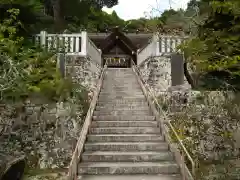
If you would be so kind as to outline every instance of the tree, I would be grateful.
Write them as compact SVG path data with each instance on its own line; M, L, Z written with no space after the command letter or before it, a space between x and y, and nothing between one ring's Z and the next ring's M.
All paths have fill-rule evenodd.
M223 68L224 62L225 60L226 65L224 69L238 62L229 57L236 57L240 55L240 42L239 44L240 36L239 38L240 28L239 24L240 22L240 1L230 0L228 2L214 1L210 2L211 8L211 12L210 10L209 16L205 22L201 27L200 25L200 30L199 35L200 39L206 41L209 49L214 52L210 58L212 64L212 68L218 68L219 65Z
M55 27L55 31L60 31L64 29L64 27L66 27L65 21L67 17L71 16L75 16L79 18L79 11L81 16L82 12L81 14L80 10L81 9L85 12L91 8L92 7L96 8L100 10L103 6L111 7L117 4L118 2L118 0L99 0L101 1L95 0L81 0L83 1L75 0L71 0L67 1L63 0L42 0L44 4L46 11L48 14L54 17ZM84 8L81 7L83 6Z
M41 13L41 11L43 7L40 1L38 0L33 0L35 1L29 0L14 0L10 1L6 0L0 0L0 22L9 17L8 9L9 10L13 9L18 9L19 11L18 17L17 15L16 17L16 21L15 21L12 23L21 22L21 28L18 28L18 35L20 35L24 36L28 34L33 30L36 23L36 22L40 22L42 21L43 13Z
M161 23L166 23L167 19L172 16L178 14L178 12L172 9L168 10L165 10L161 15L160 20L163 22Z
M202 69L203 74L201 80L207 82L203 84L208 86L217 82L218 89L220 86L227 87L221 83L227 84L232 88L239 89L240 71L239 67L240 55L240 36L239 38L240 30L240 2L233 0L226 1L216 0L201 0L199 3L200 10L199 14L205 16L202 22L198 24L198 34L185 45L184 52L192 52L190 53L185 53L191 61L189 62L196 62L198 69ZM202 8L207 6L208 4L208 8ZM211 79L211 82L208 80Z

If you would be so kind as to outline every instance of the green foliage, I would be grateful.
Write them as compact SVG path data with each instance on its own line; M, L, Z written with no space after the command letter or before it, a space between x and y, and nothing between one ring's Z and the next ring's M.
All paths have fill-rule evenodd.
M31 33L39 33L40 30L46 30L53 33L56 32L61 32L67 29L73 32L78 32L84 29L88 30L88 32L105 32L113 27L118 26L127 32L136 32L137 30L141 32L150 32L155 31L163 24L168 26L165 27L175 29L182 25L176 17L180 17L179 14L180 11L169 10L166 11L159 17L147 19L148 18L142 18L126 21L118 17L117 13L113 11L111 15L101 10L103 6L111 7L117 4L119 2L117 0L107 1L103 0L99 1L93 0L71 0L67 1L61 0L14 0L10 1L4 0L0 0L0 20L8 17L7 10L12 8L19 9L20 12L17 18L22 24L22 28L17 30L19 31L18 35L23 36L29 35ZM173 21L168 18L172 16Z
M208 84L216 84L215 88L226 88L226 85L231 87L232 89L239 90L240 88L238 81L239 81L240 73L239 65L240 59L240 35L239 37L240 29L240 10L240 5L239 1L232 0L225 2L214 0L204 0L197 2L200 9L200 14L206 13L206 9L201 8L201 7L206 6L206 2L209 6L206 18L203 23L198 25L198 34L193 38L187 41L185 44L181 45L180 49L182 49L188 62L194 67L195 72L202 76L199 80L201 79L207 82L203 82L204 86ZM222 83L216 83L212 81L213 80ZM222 85L224 81L225 85ZM211 81L208 80L212 79Z
M4 20L4 19L8 18L8 10L14 9L18 9L19 11L18 15L16 18L18 21L22 23L22 27L17 29L17 35L22 36L26 36L33 31L36 30L36 24L43 23L44 19L43 20L44 15L42 11L43 7L39 0L10 0L12 1L6 0L0 0L0 21Z
M87 0L81 0L83 1L75 0L71 0L67 1L63 0L41 0L42 3L46 10L45 12L50 16L54 18L55 27L54 31L62 31L66 28L69 27L73 28L73 30L78 27L78 32L82 26L87 29L88 27L88 23L86 23L88 20L88 15L94 15L94 13L91 9L96 9L97 11L101 10L103 6L111 7L117 4L118 0ZM97 15L96 18L98 17Z
M9 19L4 19L0 25L0 65L1 63L0 72L0 89L1 97L2 101L7 100L14 100L14 101L31 96L33 94L37 94L52 100L56 101L60 99L62 95L66 94L66 89L71 87L70 86L66 87L70 83L66 83L66 81L61 78L59 72L56 71L56 59L53 55L53 52L45 52L44 50L33 47L23 46L24 38L17 35L18 29L22 25L17 19L19 12L17 8L8 10L9 15Z

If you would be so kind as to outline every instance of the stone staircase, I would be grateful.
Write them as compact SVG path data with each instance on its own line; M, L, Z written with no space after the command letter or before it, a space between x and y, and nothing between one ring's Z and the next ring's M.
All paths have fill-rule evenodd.
M95 179L102 180L114 179L119 180L165 180L181 180L179 167L175 162L173 154L169 151L167 143L163 139L160 133L160 129L157 122L151 112L148 106L147 101L137 81L132 69L115 69L107 69L98 101L93 117L92 123L90 127L86 142L84 146L84 151L81 157L81 161L78 167L78 173L83 180L91 180Z

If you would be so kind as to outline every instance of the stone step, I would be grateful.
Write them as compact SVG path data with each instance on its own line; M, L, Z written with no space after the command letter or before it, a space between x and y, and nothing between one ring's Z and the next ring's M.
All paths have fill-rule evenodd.
M77 180L182 180L181 175L179 174L173 174L169 175L163 174L158 174L154 175L87 175L79 176Z
M130 114L134 114L139 113L139 115L142 114L149 114L151 112L150 109L151 108L145 109L132 109L128 108L127 110L127 108L121 109L115 109L104 108L97 110L96 108L94 112L94 113L99 114L105 114L110 112L111 113L113 114L111 115L117 114L115 115L123 114L124 116L124 113Z
M98 99L97 105L117 105L124 106L122 105L131 106L142 106L140 105L148 106L148 105L147 101L143 100L139 101L135 101L121 100L117 100L113 101L115 100L109 101L111 100L105 101L99 101Z
M94 117L96 115L149 115L151 114L150 110L134 110L130 109L126 110L111 110L105 109L107 110L98 110L96 111L95 109L94 113Z
M124 92L122 93L127 92L131 92L128 90L132 90L128 88L130 87L129 86L123 87L113 87L110 85L106 87L103 87L103 85L100 92L104 92L106 93L114 91L119 92ZM136 86L137 87L136 89L132 89L133 91L137 93L141 93L143 92L141 88L137 86Z
M132 69L130 68L109 68L108 67L107 72L112 73L118 74L123 73L124 74L129 73L133 73Z
M109 78L110 77L105 77L104 82L107 83L109 82L114 83L117 85L120 84L124 84L125 81L125 83L132 82L135 84L139 84L138 83L134 76L128 75L125 76L118 76L117 78L117 76Z
M109 77L105 77L104 81L105 83L109 83L109 82L113 83L117 85L124 85L124 83L128 83L133 82L134 84L138 84L138 83L134 76L128 75L124 76L115 76L114 78L114 76L110 78Z
M134 72L130 69L124 70L120 69L122 70L118 70L114 69L116 70L108 71L108 69L106 73L108 73L112 75L118 76L123 75L129 75L134 76ZM109 77L111 77L110 75Z
M124 82L129 83L127 82L132 82L136 84L138 83L136 79L137 78L131 75L127 75L117 76L112 75L112 77L108 77L106 76L104 80L106 80L103 82L107 83L110 82L114 83L118 84L116 83L123 84Z
M138 86L137 85L139 86L139 84L137 80L137 79L130 77L123 77L117 78L119 77L113 77L113 79L111 79L105 78L103 82L103 84L107 85L110 84L115 86L116 87L129 85L134 85Z
M112 80L112 79L116 78L120 79L124 77L128 77L132 79L136 77L135 76L133 72L129 72L125 71L126 72L119 72L115 73L111 72L107 72L105 77Z
M121 81L109 80L107 80L105 79L102 85L102 87L110 87L117 88L126 87L128 88L130 86L140 87L139 83L135 80L128 81L124 78L123 77Z
M109 67L108 66L107 71L118 72L124 71L122 72L127 71L132 71L133 73L132 68L113 68Z
M115 90L111 89L113 90L102 91L101 90L100 95L104 96L105 95L121 95L125 96L126 94L126 96L133 95L144 95L143 92L136 92L133 90L129 91L131 90L122 91L124 90L118 91Z
M84 152L82 155L82 161L85 162L100 162L98 161L107 162L147 162L166 161L172 161L174 160L173 155L169 152L160 152L152 151L130 152L110 151L97 151L93 152Z
M96 106L96 110L98 110L99 108L99 110L103 108L104 110L105 108L112 109L134 109L132 110L137 109L141 109L141 110L145 109L149 109L149 108L148 104L103 104L105 105L101 104L102 105L97 104Z
M109 90L113 89L111 90L115 91L122 91L127 90L131 91L129 90L134 90L141 91L141 89L140 85L136 85L132 84L132 85L119 86L115 86L111 83L110 83L106 85L104 85L101 87L104 92L105 89L106 91Z
M134 75L133 71L124 71L126 72L123 71L121 72L106 72L108 73L106 77L110 79L113 79L115 77L120 78L126 76L133 78L134 78L135 75Z
M139 151L166 151L168 150L168 146L167 143L163 142L107 142L89 143L87 142L84 147L86 151L122 151L126 152Z
M122 86L124 85L120 86L115 86L111 83L110 83L106 85L104 85L102 86L102 90L111 90L109 89L116 90L136 90L141 91L141 89L140 85L133 85L135 84L128 85Z
M135 85L139 85L138 81L134 78L125 76L126 77L113 77L112 79L106 78L104 80L103 84L110 84L110 83L116 86L121 86L119 85L125 86L127 84L133 83L131 84Z
M105 94L105 96L110 95L123 95L121 96L130 95L144 95L143 92L138 92L132 91L134 92L129 92L129 90L125 91L122 90L120 91L121 90L117 91L112 89L110 90L105 90L100 92L100 95L104 96Z
M90 128L89 130L89 134L155 134L160 133L160 129L156 127L101 127L97 128L98 127L94 128Z
M124 103L128 104L126 103L142 102L146 102L146 98L143 96L141 97L121 97L117 98L109 97L99 97L98 100L100 102L110 102L114 103L112 102L117 103Z
M118 82L121 81L119 82L126 81L126 82L131 81L137 83L136 78L134 75L128 74L124 74L126 75L115 76L117 75L112 75L112 77L107 77L106 75L106 80L114 82Z
M100 92L100 95L124 95L122 96L127 95L143 95L143 92L137 92L133 91L131 92L128 90L123 91L125 90L118 90L120 91L116 90L110 89L112 90L105 90Z
M126 103L131 102L140 102L145 101L146 102L147 101L145 97L146 96L142 96L142 94L139 98L138 96L136 97L129 96L125 97L123 95L120 99L114 98L110 98L107 100L113 100L115 102L119 101L120 102L128 102Z
M127 74L134 76L134 71L133 73L132 69L125 69L127 70L122 69L116 70L118 69L114 69L110 71L111 70L107 70L106 74L107 73L108 73L112 75L118 76L123 75L129 75Z
M125 88L129 89L131 87L135 87L139 89L142 89L139 87L141 87L137 82L133 81L130 81L126 82L125 80L121 82L119 82L113 81L115 82L107 81L102 84L103 89L104 88L113 88L118 89Z
M109 68L108 67L107 72L114 74L122 74L133 73L132 69L130 68Z
M132 80L136 78L134 74L130 72L131 73L125 73L127 72L120 74L112 74L114 73L109 74L106 76L105 76L107 80L109 80L114 81L115 79L118 80L126 79L126 77L130 80Z
M134 163L130 162L111 162L113 163L107 162L97 162L99 163L93 162L87 163L80 163L78 167L78 173L81 174L97 175L99 174L103 175L104 174L151 174L175 174L179 173L179 169L178 165L173 162L160 162L162 163L156 162L138 162Z
M146 116L138 116L140 115L133 116L123 115L119 116L109 115L102 115L98 116L93 116L93 120L104 121L124 121L122 120L128 121L126 120L131 121L155 121L155 117L153 116L148 115Z
M121 77L117 77L107 78L103 79L105 80L104 82L105 84L112 83L118 86L119 85L124 85L130 83L132 83L138 85L138 84L137 80L133 77L129 76L125 76Z
M92 127L157 127L158 124L157 121L92 121L91 126Z
M100 92L103 93L107 93L105 94L110 93L135 93L133 92L139 93L143 93L140 88L141 87L133 87L131 86L119 88L112 88L109 84L109 87L107 88L102 88Z
M100 92L107 92L105 93L115 91L120 92L124 92L122 93L126 92L130 92L128 91L131 90L130 88L129 90L129 86L123 87L113 87L110 85L106 87L103 87L103 85ZM142 93L143 92L141 88L137 86L137 88L136 89L131 89L134 90L134 92L138 93Z
M145 97L143 94L139 95L102 95L100 94L98 98L100 99L98 100L106 100L111 99L116 100L121 99L119 100L124 99L135 99L133 98L138 99L143 99L144 101Z
M124 97L120 99L113 98L111 99L107 99L107 102L112 103L110 102L119 103L127 103L125 104L132 103L147 103L147 101L145 97L138 98L134 97L129 98L131 97L124 98ZM100 101L105 99L103 99L98 99L98 101L102 102ZM105 100L106 102L106 99Z
M126 78L132 79L136 78L134 74L131 72L125 72L123 73L117 73L119 74L113 73L107 74L105 77L109 80L114 80L115 78L118 79L122 79L128 77Z
M120 78L126 76L131 78L135 78L134 72L128 71L124 71L126 72L120 72L112 73L114 72L109 73L106 77L109 79L112 79L116 77L116 78ZM110 75L112 76L107 76Z
M128 75L128 74L132 76L134 76L134 71L133 73L132 69L130 69L122 70L123 69L116 70L117 69L110 71L107 70L107 74L108 73L112 75L118 76L123 75ZM109 77L111 77L110 75Z
M132 79L136 78L133 72L123 72L111 73L113 72L109 73L107 72L105 77L110 80L113 80L115 78L121 79L127 77L131 79Z
M123 77L130 77L128 78L132 79L136 78L133 72L125 72L121 73L114 73L116 74L112 73L111 76L106 76L106 78L111 79L116 79L114 78L121 79Z
M90 142L159 142L163 141L163 137L161 135L157 134L90 134L87 136L87 140Z
M95 110L98 111L105 111L107 110L112 111L117 110L121 111L126 110L131 110L133 111L138 110L142 110L146 111L146 110L150 111L150 108L147 106L127 106L111 105L105 105L99 106L100 105L96 106Z
M117 96L125 96L123 97L127 96L125 97L132 96L144 96L143 92L135 93L137 92L118 92L112 91L110 92L103 92L105 93L102 92L98 95L101 96L114 96L112 97Z
M110 73L105 76L109 79L112 79L116 77L117 78L126 77L126 76L131 78L135 78L135 76L133 72L129 71L124 71L126 72L118 72L114 73L112 72L108 72L106 73Z
M125 72L121 74L112 74L114 73L108 74L106 77L105 75L106 79L114 81L116 77L117 80L119 80L127 78L130 80L135 79L136 78L134 74L132 72L128 73Z
M119 87L113 86L110 82L108 85L104 85L101 87L101 91L106 91L106 92L111 90L116 91L124 91L137 90L135 91L140 92L142 91L140 86L138 85L134 85L118 86Z
M106 76L105 80L108 80L106 82L110 81L114 82L131 81L137 83L136 78L135 76L130 74L125 74L127 75L123 75L115 76L117 75L112 75L112 77Z

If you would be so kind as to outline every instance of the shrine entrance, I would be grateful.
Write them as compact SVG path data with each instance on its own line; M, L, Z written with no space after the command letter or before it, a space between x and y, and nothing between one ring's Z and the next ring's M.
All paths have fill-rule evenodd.
M107 64L108 67L115 68L130 68L132 63L132 58L131 56L123 55L114 55L116 56L111 55L107 56L107 55L103 57L103 64Z
M102 55L103 64L107 64L108 67L114 68L130 68L132 64L132 61L136 63L137 63L137 47L133 44L131 40L120 31L118 27L114 28L111 34L105 38L101 45Z

